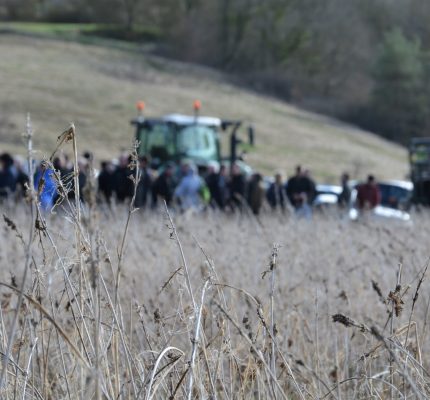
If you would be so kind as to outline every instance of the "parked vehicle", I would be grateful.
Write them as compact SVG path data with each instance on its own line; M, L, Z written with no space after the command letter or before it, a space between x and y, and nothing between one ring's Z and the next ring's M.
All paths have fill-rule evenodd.
M404 221L410 221L411 217L408 211L410 209L413 192L413 182L396 180L378 181L378 185L381 195L381 201L379 205L374 208L371 212L376 218L386 218ZM350 219L355 220L359 218L360 212L356 207L357 187L359 183L355 182L351 194L351 207L349 213Z
M382 181L377 184L379 188L381 193L381 206L406 211L410 209L413 195L413 191L414 187L413 183L409 181L391 180L389 181Z
M316 194L315 198L313 202L313 206L317 207L321 207L333 205L338 205L339 197L342 192L342 187L338 185L318 184L316 186Z

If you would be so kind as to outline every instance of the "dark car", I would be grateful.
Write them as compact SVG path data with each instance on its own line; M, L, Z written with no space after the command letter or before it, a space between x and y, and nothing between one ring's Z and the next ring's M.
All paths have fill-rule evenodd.
M410 207L413 193L413 186L412 182L404 181L393 180L391 181L382 181L378 183L381 195L381 206L407 211Z

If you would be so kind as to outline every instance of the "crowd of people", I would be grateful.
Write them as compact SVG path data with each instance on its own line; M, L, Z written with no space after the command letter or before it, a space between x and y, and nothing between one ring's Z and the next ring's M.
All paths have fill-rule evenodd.
M85 204L88 192L87 188L91 179L97 192L97 201L108 206L113 204L128 203L134 198L135 206L140 209L154 209L165 203L182 211L191 210L215 209L225 212L251 212L257 216L264 207L284 212L290 210L305 218L311 218L314 200L317 195L316 185L309 171L297 166L294 174L285 181L280 173L276 173L273 180L266 180L259 172L246 177L238 164L228 165L211 162L203 172L198 170L191 161L184 161L179 166L171 162L156 170L152 169L149 160L144 156L135 161L126 153L121 154L117 162L103 161L99 171L95 172L91 153L84 153L78 162L79 178L79 191L81 199ZM43 209L48 210L64 201L66 197L72 200L75 196L74 168L71 161L62 153L50 163L42 162L35 168L34 185L38 192L39 203ZM11 201L16 202L25 197L29 183L24 160L4 152L0 157L0 202ZM362 209L374 208L380 201L380 194L373 176L369 176L368 181L357 188L357 208ZM350 204L351 192L348 173L341 176L342 191L338 197L339 207L347 208ZM135 179L138 174L139 178L136 186Z

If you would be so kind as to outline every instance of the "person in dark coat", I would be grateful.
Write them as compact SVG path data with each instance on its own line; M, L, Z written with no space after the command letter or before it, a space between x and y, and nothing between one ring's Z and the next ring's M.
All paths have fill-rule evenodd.
M264 190L262 186L262 182L263 180L262 175L258 173L254 173L252 176L248 186L248 190L247 197L248 204L252 211L254 215L258 215L264 200Z
M114 168L111 162L107 161L103 161L101 164L101 170L98 177L98 188L99 196L100 200L110 203L112 197L114 186L113 178L114 176Z
M226 204L227 198L227 183L226 168L223 164L217 172L218 163L214 163L208 166L208 174L206 178L206 184L210 192L211 197L210 204L213 208L217 207L222 210L224 210Z
M19 200L25 197L27 193L29 181L29 177L28 176L24 171L23 165L23 161L22 161L18 159L15 160L16 178L16 199Z
M16 186L16 178L13 173L12 168L14 161L12 157L7 153L3 153L0 157L0 199L5 199L11 194L15 192Z
M139 159L140 177L136 192L135 206L139 208L144 208L147 203L147 198L151 190L152 180L147 157L144 156Z
M126 199L130 199L133 195L134 190L133 183L130 177L133 173L129 166L131 158L125 154L121 154L119 161L119 164L116 169L114 173L113 180L114 185L113 189L116 196L117 201L120 203L124 202Z
M306 204L311 205L315 197L315 184L311 178L310 179L309 171L302 171L301 166L297 166L295 175L288 180L286 190L287 196L290 202L295 209L299 209L301 207Z
M55 172L54 176L60 178L62 186L67 190L73 190L74 184L74 179L73 168L68 168L65 157L62 153L58 156L53 159L53 165ZM65 197L61 189L56 191L53 201L54 204L58 204L65 199L59 197ZM68 198L72 200L72 195L68 193Z
M316 197L316 192L317 194L316 188L316 184L315 182L312 178L311 173L309 169L306 169L303 174L303 180L304 192L306 193L307 203L310 205L312 205Z
M266 196L268 202L272 209L272 210L276 210L278 208L285 212L285 205L286 207L285 200L286 194L284 185L282 181L282 175L278 173L275 176L275 180L269 187L267 191Z
M349 176L347 173L343 173L341 177L341 182L342 191L339 196L338 199L338 204L340 208L347 208L350 204L351 195L351 191L349 185Z
M230 179L229 189L230 193L230 197L229 201L231 209L233 210L237 208L240 210L242 209L242 206L245 199L246 189L246 182L245 178L237 164L234 164L232 168L232 175Z
M297 166L295 175L288 180L286 189L287 197L294 208L297 216L308 218L312 218L312 204L316 195L316 186L313 180L311 179L309 171L302 171L301 166Z
M168 163L164 171L160 175L154 182L152 186L152 207L154 208L157 206L159 198L162 198L166 203L169 207L171 205L175 189L174 170L175 169L174 164Z
M79 195L80 201L85 202L87 199L84 194L84 190L88 180L88 174L91 173L90 167L86 158L81 158L78 162L78 177ZM75 180L70 178L68 195L68 199L74 202L75 200ZM73 176L72 172L69 173Z

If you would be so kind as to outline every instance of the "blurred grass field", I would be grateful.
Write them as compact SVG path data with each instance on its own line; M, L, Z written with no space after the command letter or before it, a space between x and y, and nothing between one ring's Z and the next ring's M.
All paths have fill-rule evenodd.
M285 399L396 398L428 398L428 370L430 364L428 335L429 285L427 278L420 285L428 260L429 215L413 214L413 224L367 220L351 222L336 215L315 215L312 223L286 215L265 214L259 221L244 215L218 215L214 213L174 216L175 232L164 213L134 213L129 228L119 276L117 259L127 217L127 208L119 207L113 213L106 210L84 215L82 255L85 289L79 289L74 219L62 214L46 216L46 231L38 233L33 248L34 265L28 285L28 294L42 303L72 342L89 349L88 364L83 370L85 384L78 378L81 365L65 339L49 340L56 333L50 322L27 300L22 308L18 333L23 338L11 351L21 368L29 364L30 383L46 396L31 396L33 386L27 387L28 398L74 398L84 389L85 398L95 398L97 361L103 366L98 384L107 398L143 398L133 393L134 384L144 393L154 393L154 399L178 398L208 398L211 392L222 398L274 398L262 359L270 363L271 346L267 324L276 322L276 342L280 350L272 367L276 372L276 381L287 395L276 397ZM21 285L25 247L15 232L26 232L29 221L23 209L4 211L10 222L0 232L1 285ZM3 313L2 336L8 337L15 301L10 287L2 287L0 292ZM369 330L375 326L387 340L396 344L397 361L394 365L389 353ZM7 395L27 392L21 375L10 374ZM81 340L79 310L71 288L85 294L82 308L86 323L86 334ZM396 283L402 293L400 310L388 325ZM202 316L201 338L197 343L194 332L200 303ZM120 322L111 315L116 286L118 290ZM332 315L344 315L345 321L363 325L345 327L333 322ZM197 361L191 373L189 368L193 342L198 345ZM274 242L278 248L272 281L270 271ZM191 397L186 386L192 373L196 383ZM98 284L91 285L93 266L97 265ZM91 348L100 342L99 357L92 356ZM156 385L151 389L149 377L157 372ZM120 343L119 334L126 336L127 352ZM196 306L189 297L189 286L195 294ZM407 368L410 383L403 380L403 371ZM177 245L178 236L184 253L183 259ZM172 373L161 373L170 366L175 366ZM137 367L131 368L127 362L128 357ZM390 396L390 387L394 387L396 396ZM42 380L44 370L51 379ZM296 379L302 395L291 380ZM71 361L60 364L61 356ZM271 319L271 300L275 309ZM402 272L398 279L399 264Z

